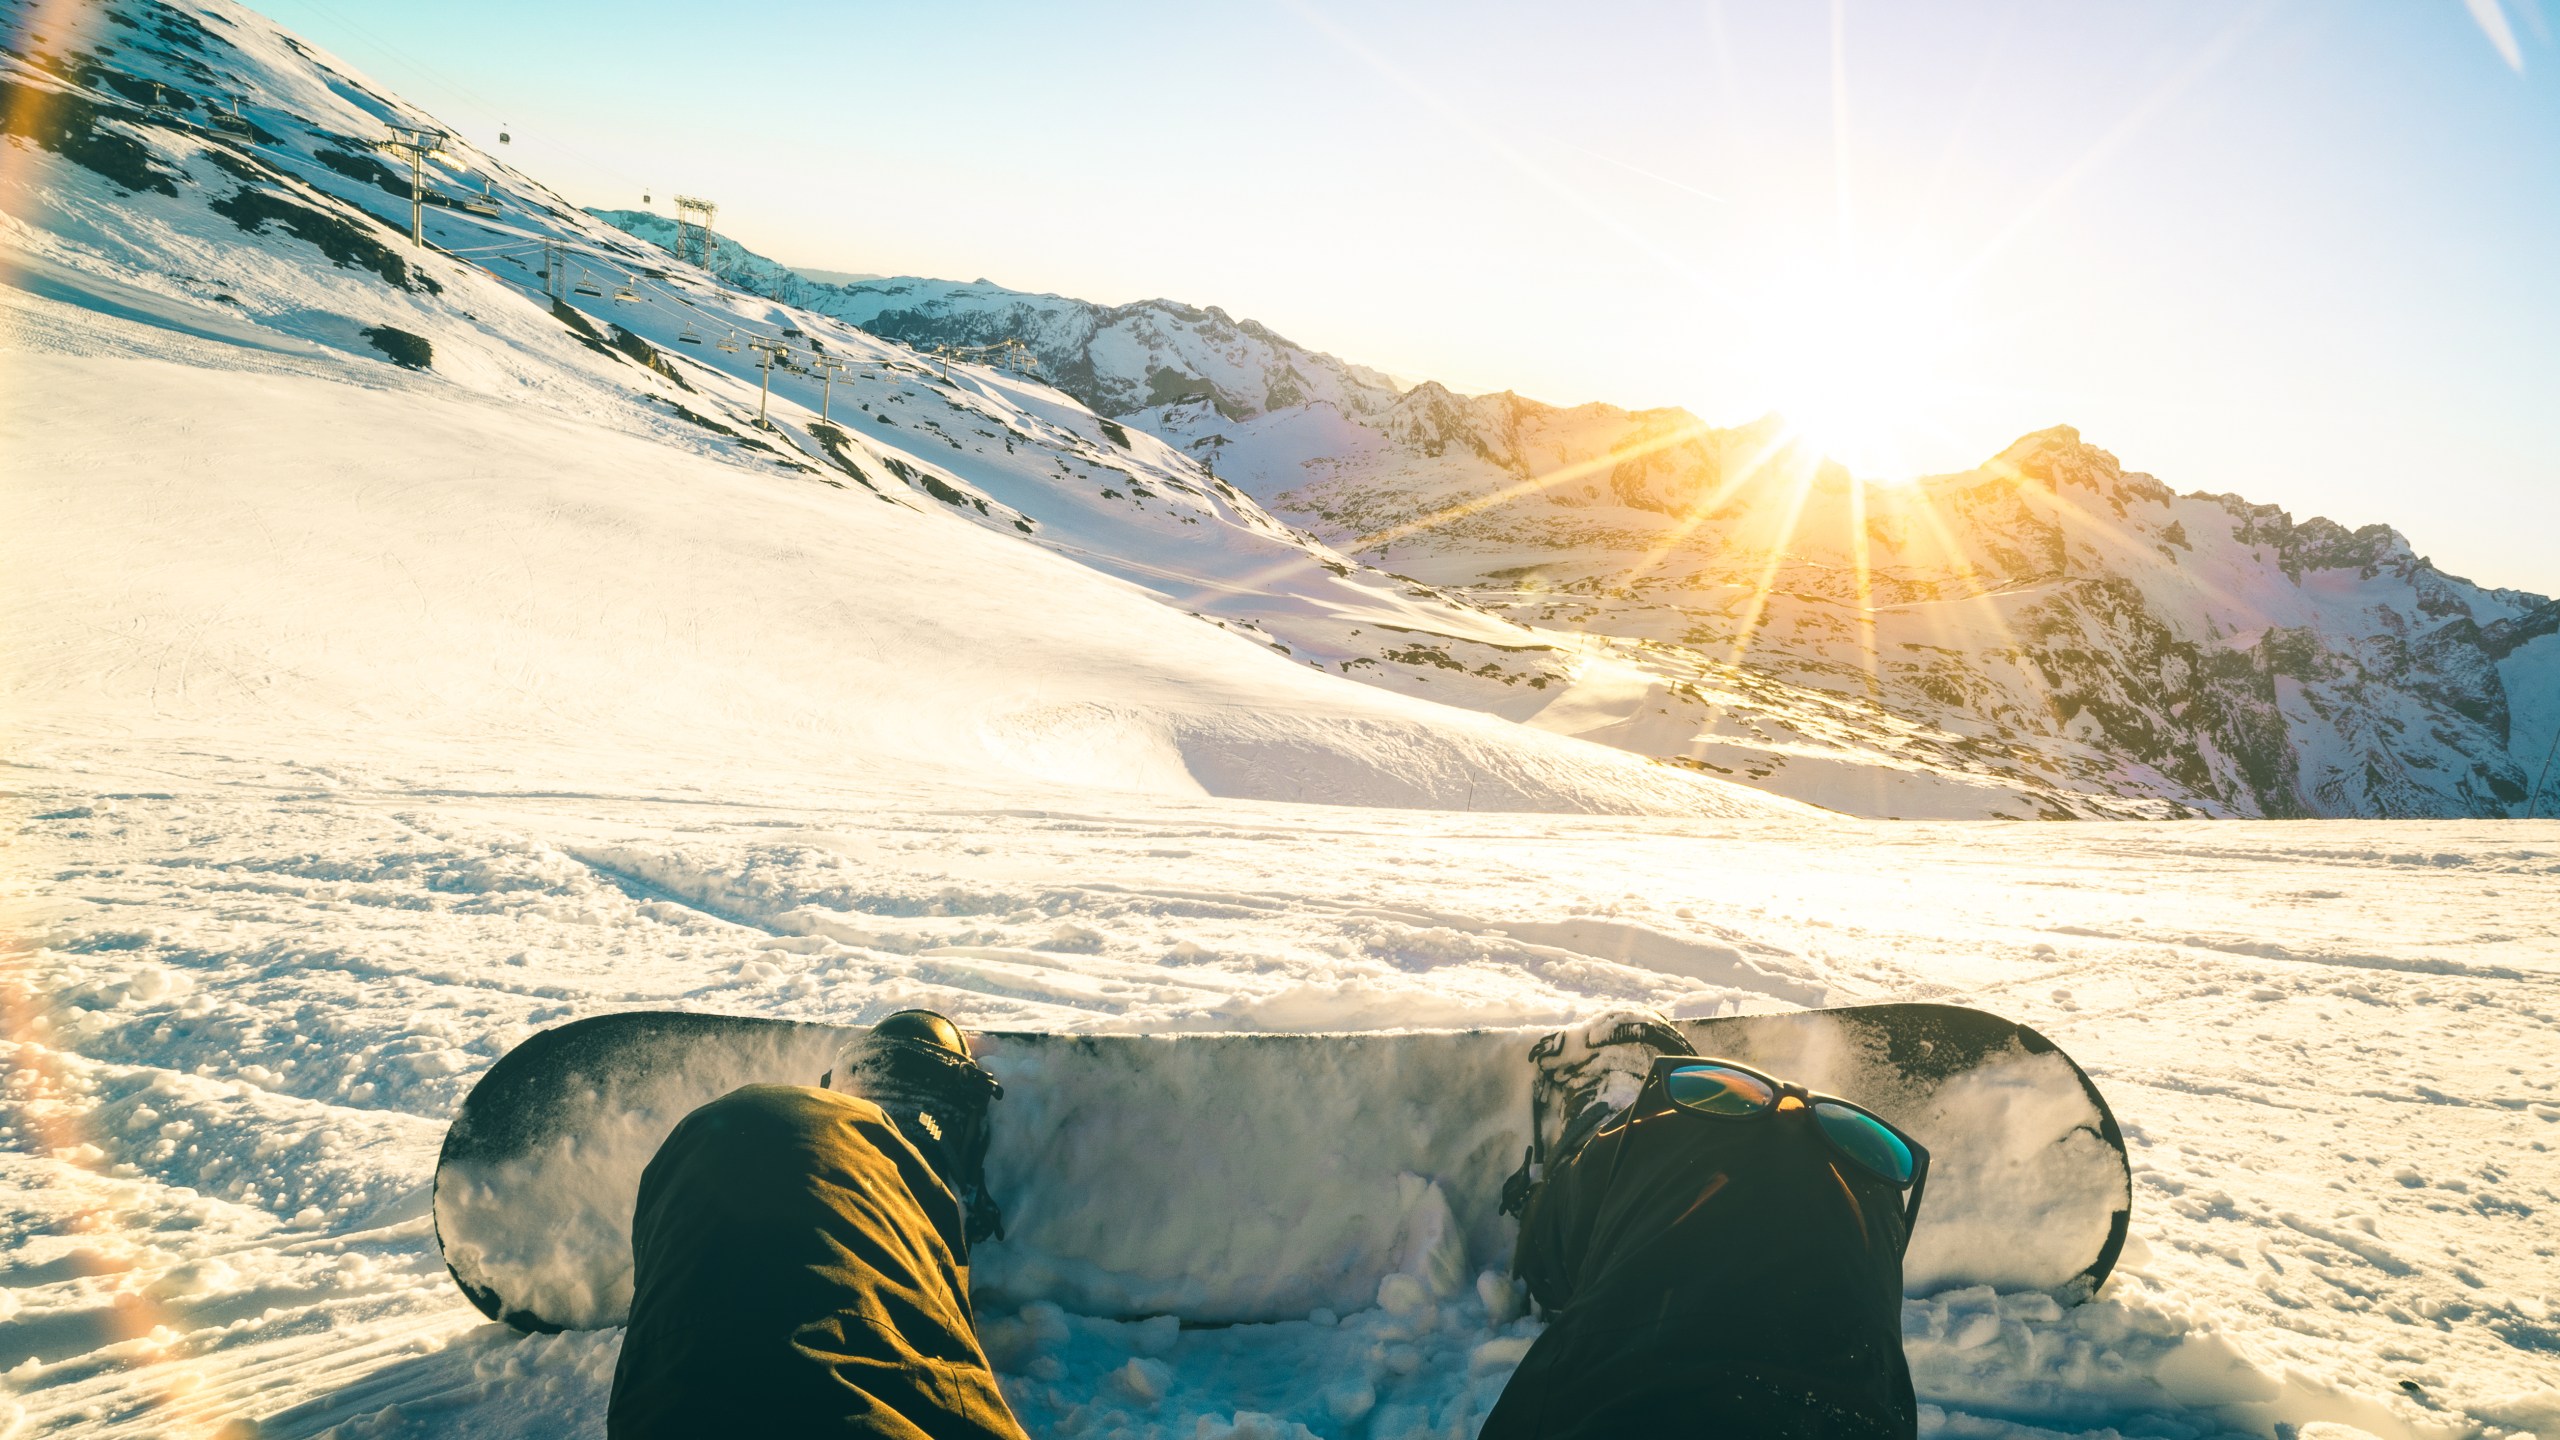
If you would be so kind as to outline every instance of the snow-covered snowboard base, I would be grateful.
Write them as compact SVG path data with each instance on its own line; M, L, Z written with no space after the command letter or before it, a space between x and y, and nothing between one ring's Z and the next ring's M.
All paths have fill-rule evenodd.
M1006 1090L995 1108L987 1182L1006 1212L1007 1236L972 1253L972 1288L984 1307L1046 1299L1083 1314L1242 1323L1366 1309L1389 1273L1412 1273L1443 1294L1508 1261L1513 1224L1498 1214L1500 1187L1527 1145L1533 1029L1385 1034L1101 1036L992 1032L972 1039ZM641 1172L666 1134L688 1111L745 1083L816 1083L857 1028L744 1017L634 1011L584 1019L534 1035L493 1065L466 1099L444 1142L433 1193L436 1233L453 1276L483 1312L524 1329L596 1328L623 1322L631 1293L629 1227ZM1974 1283L2086 1297L2111 1267L2125 1234L2131 1190L2121 1135L2101 1096L2077 1065L2034 1030L1983 1012L1942 1005L1900 1004L1678 1022L1702 1054L1734 1058L1868 1105L1909 1130L1934 1152L1928 1195L1905 1269L1911 1294Z

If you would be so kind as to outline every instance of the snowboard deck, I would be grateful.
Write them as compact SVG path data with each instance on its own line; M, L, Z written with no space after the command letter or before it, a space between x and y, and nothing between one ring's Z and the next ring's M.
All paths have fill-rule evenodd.
M1271 1321L1368 1308L1387 1274L1415 1273L1444 1295L1508 1261L1514 1223L1497 1214L1501 1187L1527 1147L1535 1028L1379 1034L973 1034L978 1057L1006 1086L993 1111L987 1187L1005 1209L1006 1237L973 1249L970 1287L982 1306L1050 1300L1080 1314L1125 1317L1171 1314L1193 1323ZM534 1034L495 1063L464 1100L442 1147L433 1193L435 1234L454 1279L483 1313L526 1331L597 1328L624 1323L631 1293L630 1225L642 1169L683 1115L745 1083L815 1083L862 1028L763 1018L643 1011L593 1016ZM2130 1179L2121 1133L2102 1095L2076 1063L2033 1029L1982 1011L1936 1004L1887 1005L1676 1021L1701 1054L1735 1059L1867 1105L1917 1136L1934 1154L1927 1195L1904 1269L1909 1294L1975 1284L2086 1299L2113 1267L2129 1223Z

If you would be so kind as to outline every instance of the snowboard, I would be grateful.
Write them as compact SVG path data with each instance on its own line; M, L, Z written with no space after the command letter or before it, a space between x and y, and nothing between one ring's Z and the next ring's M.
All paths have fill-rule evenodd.
M1501 1187L1529 1144L1534 1028L1375 1034L973 1034L979 1060L1000 1078L985 1179L1005 1212L1005 1236L972 1249L970 1287L982 1307L1048 1300L1080 1314L1128 1318L1169 1314L1197 1324L1272 1321L1368 1309L1389 1274L1415 1274L1443 1296L1508 1263L1515 1222L1499 1214ZM642 1170L668 1132L692 1109L749 1082L817 1084L860 1028L752 1017L642 1011L585 1018L534 1034L494 1063L465 1099L443 1143L433 1189L434 1231L453 1278L484 1314L528 1331L621 1325L632 1293L629 1229ZM2130 1179L2121 1133L2100 1091L2074 1061L2034 1029L1984 1012L1932 1003L1678 1020L1700 1054L1733 1059L1866 1105L1918 1137L1934 1154L1925 1202L1904 1266L1909 1294L1976 1284L2086 1299L2114 1265L2129 1223Z

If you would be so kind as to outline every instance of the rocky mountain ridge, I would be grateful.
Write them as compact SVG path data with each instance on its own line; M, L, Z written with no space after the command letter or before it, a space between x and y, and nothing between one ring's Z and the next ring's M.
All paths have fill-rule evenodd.
M1967 815L2497 816L2560 808L2546 774L2560 715L2560 603L2445 574L2387 525L2349 527L2231 495L2182 494L2060 426L2025 437L1977 469L1897 487L1865 485L1806 451L1778 417L1716 428L1683 411L1548 405L1509 393L1465 397L1430 381L1408 387L1212 309L1159 300L1114 308L992 285L906 278L822 288L741 253L736 276L881 334L928 346L1021 341L1046 377L1102 413L1170 443L1327 544L1521 626L1548 648L1525 653L1430 637L1348 670L1465 703L1860 813ZM647 219L610 215L650 239Z

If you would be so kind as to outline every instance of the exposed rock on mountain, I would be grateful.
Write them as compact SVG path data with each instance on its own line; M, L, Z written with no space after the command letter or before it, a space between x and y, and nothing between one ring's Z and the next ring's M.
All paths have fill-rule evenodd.
M2560 605L2443 574L2388 526L2347 527L2231 496L2183 495L2060 427L2026 437L1980 468L1897 487L1866 485L1804 451L1778 417L1719 429L1682 411L1550 406L1509 393L1463 397L1429 381L1409 388L1219 312L1158 299L1115 308L977 283L898 279L822 287L735 249L725 274L887 336L918 344L1024 343L1044 375L1100 412L1165 440L1333 547L1517 625L1545 649L1532 677L1473 638L1431 638L1343 664L1349 672L1863 813L1973 815L2497 816L2529 813L2560 718ZM616 212L609 217L651 239L672 235L668 222Z

